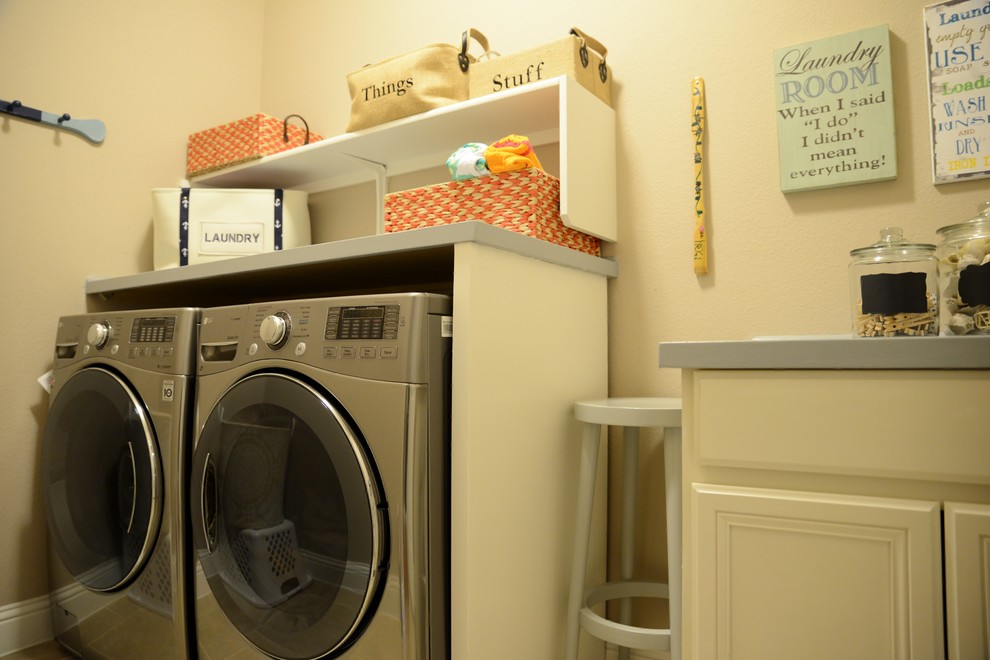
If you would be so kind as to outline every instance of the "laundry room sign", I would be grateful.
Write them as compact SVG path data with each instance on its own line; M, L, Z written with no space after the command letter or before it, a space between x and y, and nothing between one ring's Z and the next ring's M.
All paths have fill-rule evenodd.
M896 149L888 26L882 25L820 40L774 50L774 74L781 190L786 193L886 180L896 178Z
M987 106L990 93L990 0L952 0L926 7L924 11L928 59L930 112L932 129L933 179L935 184L990 177L990 113Z

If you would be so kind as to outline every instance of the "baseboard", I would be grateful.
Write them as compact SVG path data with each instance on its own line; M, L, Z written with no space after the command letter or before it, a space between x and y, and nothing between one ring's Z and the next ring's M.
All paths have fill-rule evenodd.
M44 642L53 639L53 634L49 599L47 595L29 600L11 604L0 607L0 656L30 647Z
M669 651L657 651L632 649L630 652L630 660L670 660L671 656ZM618 656L618 648L610 643L606 645L606 651L605 660L617 660Z

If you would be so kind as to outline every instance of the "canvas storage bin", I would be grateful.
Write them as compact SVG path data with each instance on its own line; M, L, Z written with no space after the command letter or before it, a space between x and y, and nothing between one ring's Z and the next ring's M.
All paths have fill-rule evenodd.
M477 59L468 53L470 40L474 39L488 53L488 41L478 30L471 28L463 33L460 47L444 43L434 44L366 66L349 74L347 80L351 101L351 109L347 132L354 131L392 121L469 98L469 69Z
M154 270L221 260L233 257L277 251L311 244L311 234L307 192L292 190L266 189L162 188L152 190L154 237Z
M569 76L611 106L612 100L612 81L611 72L606 62L607 51L601 43L576 28L572 29L567 37L530 49L511 54L479 61L472 66L470 81L470 97L474 98L518 87L522 85L565 75Z
M277 153L309 143L322 140L323 136L310 132L305 120L297 115L290 115L283 120L260 113L189 135L187 149L187 176L191 177ZM291 121L296 118L303 125L299 126Z
M596 238L565 226L560 217L559 180L539 169L532 168L494 174L387 194L385 200L385 232L393 232L473 220L477 220L596 256L600 255L600 240Z

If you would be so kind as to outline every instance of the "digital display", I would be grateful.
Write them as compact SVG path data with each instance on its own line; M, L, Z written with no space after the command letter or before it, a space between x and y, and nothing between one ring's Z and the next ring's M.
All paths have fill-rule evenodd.
M147 317L134 319L130 336L130 343L169 343L173 341L176 322L176 317L170 316L168 317Z
M341 319L363 319L384 318L385 311L385 307L352 307L348 308L342 308Z
M328 313L325 340L393 340L397 337L399 320L399 306L336 307L331 308Z

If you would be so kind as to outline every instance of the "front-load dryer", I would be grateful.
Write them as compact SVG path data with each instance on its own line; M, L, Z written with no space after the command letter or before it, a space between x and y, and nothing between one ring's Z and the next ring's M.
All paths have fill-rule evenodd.
M189 498L195 559L195 618L200 656L206 658L343 658L347 660L447 660L449 645L449 451L450 297L404 293L265 303L203 310L198 362L196 429Z
M189 556L183 473L188 466L199 311L190 307L64 316L58 322L50 404L42 447L42 479L48 525L52 615L57 641L83 658L190 658L187 560Z

